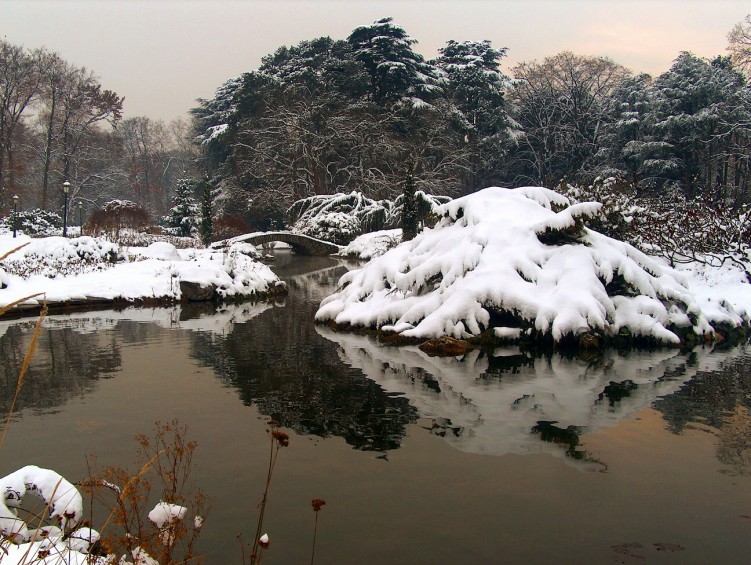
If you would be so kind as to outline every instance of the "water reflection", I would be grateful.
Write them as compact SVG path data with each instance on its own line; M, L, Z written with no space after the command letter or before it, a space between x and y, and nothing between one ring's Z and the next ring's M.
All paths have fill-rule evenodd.
M685 353L677 350L635 351L625 356L610 350L594 361L560 357L530 358L515 348L499 349L489 355L475 351L461 358L430 357L415 347L384 347L371 337L336 333L324 327L317 327L318 333L336 344L341 360L358 369L389 393L404 395L430 425L425 427L462 451L495 455L546 452L592 462L588 454L578 448L580 434L612 426L653 404L664 413L671 429L677 432L687 421L704 420L706 425L720 430L722 460L743 461L747 460L750 429L748 425L749 376L740 369L750 362L742 348L716 355L708 348ZM726 376L716 380L711 376L718 372Z
M16 413L29 409L48 412L64 404L73 397L85 396L93 391L99 379L110 377L122 368L122 346L163 340L165 329L181 329L221 335L232 331L233 325L247 320L272 307L267 304L241 304L201 310L193 307L145 308L128 308L124 310L49 316L44 320L43 329L15 406ZM11 407L23 361L30 345L36 319L0 321L0 408L4 417Z
M283 308L275 308L263 316L245 323L235 324L232 332L220 336L197 333L192 335L192 355L205 365L210 366L225 385L236 389L243 402L299 434L323 437L338 436L358 450L383 451L399 448L406 433L406 426L417 420L417 412L406 399L388 394L374 381L362 378L361 373L342 363L328 341L319 336L311 320L320 300L329 293L346 269L340 262L329 258L306 258L308 270L313 263L316 268L306 274L295 273L302 259L277 265L274 269L285 278L290 291Z
M751 374L748 357L739 355L726 359L712 367L704 367L694 375L692 379L686 382L672 395L657 400L653 406L662 413L669 429L677 434L687 429L699 429L713 434L717 437L716 454L719 461L728 466L725 472L732 475L751 474L749 467L751 460Z
M113 335L78 332L71 327L58 330L45 331L39 338L33 361L29 367L16 404L16 412L29 408L47 411L66 403L71 397L89 394L100 378L106 377L118 370L121 363L121 346ZM10 410L24 358L31 342L35 321L15 323L5 329L0 340L0 403L3 416Z
M369 337L335 333L311 322L320 300L331 292L348 265L331 258L304 258L281 254L274 268L289 285L290 296L275 303L157 308L140 308L49 317L16 409L54 410L74 397L90 394L101 380L121 370L123 348L148 344L167 348L180 335L180 347L188 347L192 358L207 368L246 404L300 434L341 438L358 450L385 451L400 448L412 423L465 452L497 455L545 452L583 462L593 462L580 436L612 426L652 405L663 414L668 430L703 429L717 436L717 458L728 467L727 473L747 475L751 446L751 364L746 348L719 353L704 348L688 353L675 350L639 351L624 355L610 350L594 361L557 357L534 358L515 348L498 349L489 354L475 351L461 358L431 358L415 347L386 347ZM0 402L5 413L9 407L35 320L0 322Z

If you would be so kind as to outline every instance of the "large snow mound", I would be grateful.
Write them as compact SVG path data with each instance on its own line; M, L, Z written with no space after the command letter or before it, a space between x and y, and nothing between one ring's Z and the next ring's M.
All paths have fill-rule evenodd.
M600 213L601 203L570 204L566 197L543 187L504 188L492 187L442 205L437 212L443 217L434 229L428 229L340 279L340 290L323 300L316 316L317 321L394 331L406 337L429 338L445 335L464 339L494 328L494 335L511 335L535 331L557 340L591 331L614 335L625 328L633 334L665 343L679 343L678 329L701 334L713 333L712 323L743 324L744 318L728 307L704 311L680 274L631 246L584 227L583 221Z

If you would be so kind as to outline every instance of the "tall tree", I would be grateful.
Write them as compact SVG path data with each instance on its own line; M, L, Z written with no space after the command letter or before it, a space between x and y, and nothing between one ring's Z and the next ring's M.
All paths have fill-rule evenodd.
M494 49L489 41L470 41L458 42L451 40L439 51L440 55L434 62L445 74L447 80L445 88L451 103L459 111L457 125L462 135L462 141L468 150L470 162L463 192L469 193L499 181L507 147L509 122L505 107L504 90L510 85L510 79L499 70L499 63L507 52L506 48Z
M751 67L751 13L740 22L736 24L728 34L727 38L729 43L727 48L735 65L739 68L748 71Z
M518 147L514 154L517 182L531 182L553 187L564 178L576 176L590 176L593 158L599 147L604 119L605 102L614 90L630 73L626 68L607 58L580 56L566 51L540 62L523 62L512 70L516 80L510 91L512 117L521 131L518 137Z
M392 23L392 18L383 18L370 25L357 27L349 36L348 41L354 50L355 58L364 64L370 76L372 98L379 104L383 105L388 103L401 102L411 106L419 106L429 102L440 89L440 74L435 67L424 60L423 56L414 51L412 47L417 41L406 34L403 28Z
M0 40L0 210L4 205L5 191L15 189L13 154L14 137L22 121L22 117L32 102L40 93L42 78L41 62L44 58L41 49L30 53L21 47L13 45L4 40Z

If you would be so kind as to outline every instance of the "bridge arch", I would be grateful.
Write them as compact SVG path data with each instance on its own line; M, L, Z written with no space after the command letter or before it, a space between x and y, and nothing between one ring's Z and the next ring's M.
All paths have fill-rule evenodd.
M329 242L304 235L287 231L275 231L273 232L256 232L213 243L211 248L221 248L226 247L234 243L243 242L258 245L274 242L283 242L289 244L296 253L303 255L314 255L318 256L329 255L337 253L341 250L340 246Z

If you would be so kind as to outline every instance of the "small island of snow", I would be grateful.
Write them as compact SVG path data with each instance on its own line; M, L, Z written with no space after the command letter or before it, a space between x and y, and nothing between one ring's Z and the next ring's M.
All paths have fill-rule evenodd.
M395 333L406 338L428 339L444 336L466 339L483 335L498 340L551 339L557 342L592 334L606 339L619 334L665 344L678 344L688 335L711 337L718 326L737 327L749 321L726 304L699 302L680 273L628 244L612 239L585 227L584 221L600 214L601 204L592 202L572 205L566 197L540 186L511 189L492 187L442 205L437 211L441 218L435 227L371 260L361 269L349 272L340 279L340 290L322 301L315 320L342 328L371 328Z

